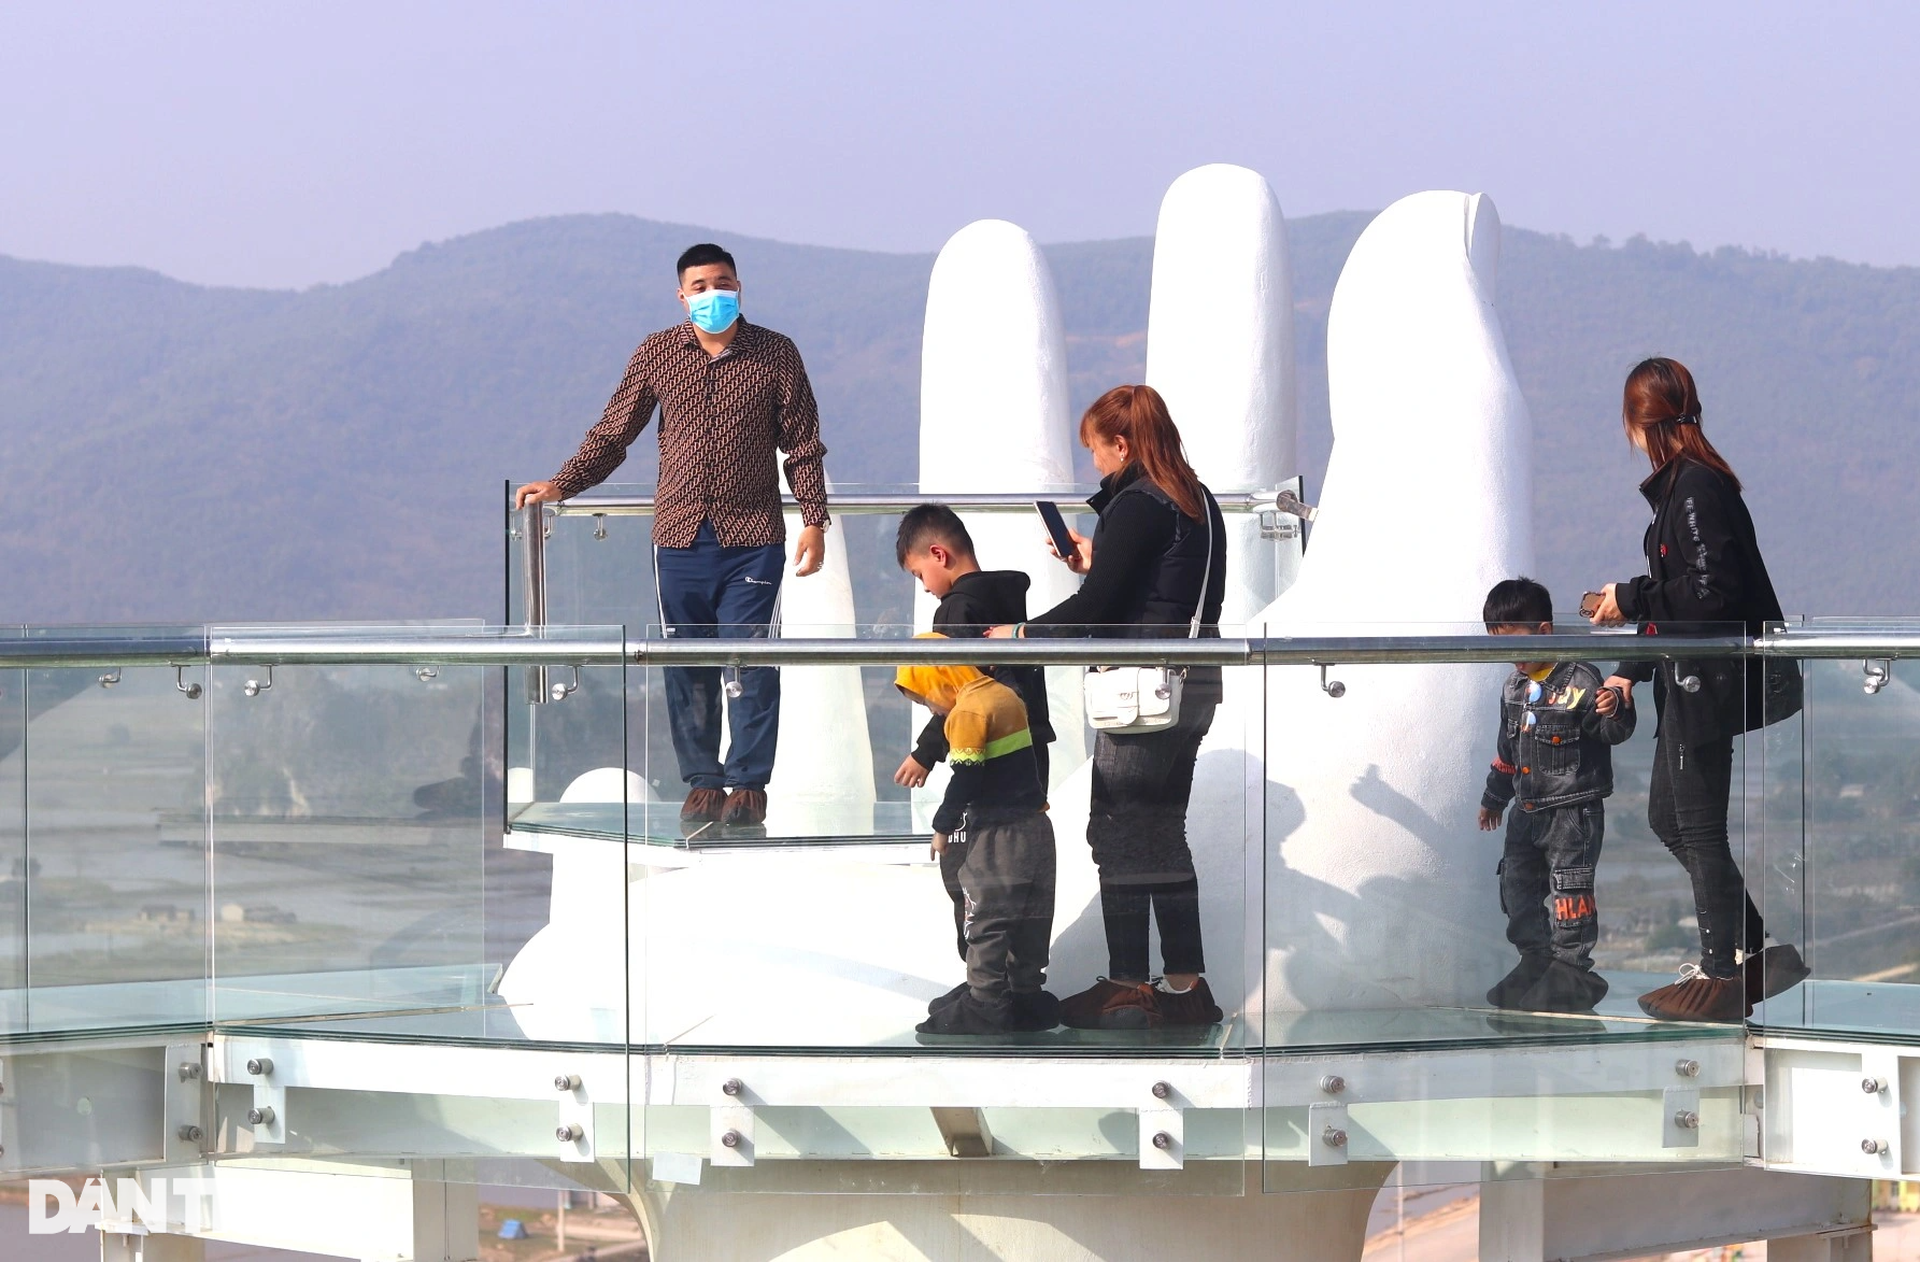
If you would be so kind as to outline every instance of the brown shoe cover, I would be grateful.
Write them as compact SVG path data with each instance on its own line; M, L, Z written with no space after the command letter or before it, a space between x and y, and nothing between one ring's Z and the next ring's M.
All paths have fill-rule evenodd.
M1647 1015L1661 1020L1736 1023L1752 1012L1752 1005L1746 1001L1746 982L1744 976L1720 979L1692 971L1676 982L1639 997L1639 1006Z
M735 788L727 795L720 819L723 825L729 827L743 827L763 825L765 821L767 810L767 794L762 790Z
M705 823L719 820L727 803L727 796L722 790L710 788L693 788L683 802L680 817L684 823Z

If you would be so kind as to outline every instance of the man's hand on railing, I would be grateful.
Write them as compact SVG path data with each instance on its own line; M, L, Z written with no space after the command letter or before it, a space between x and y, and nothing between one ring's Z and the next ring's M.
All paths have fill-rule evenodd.
M824 563L826 554L825 529L819 526L806 526L800 531L794 554L795 577L807 577L819 571Z
M555 502L565 498L552 481L537 481L519 487L515 494L515 506L517 510L529 504Z

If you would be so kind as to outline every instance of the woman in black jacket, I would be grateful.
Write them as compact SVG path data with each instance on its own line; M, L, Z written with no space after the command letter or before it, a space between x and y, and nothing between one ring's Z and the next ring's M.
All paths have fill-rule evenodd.
M1150 733L1096 733L1088 838L1100 876L1101 901L1109 952L1109 974L1062 1003L1062 1021L1081 1028L1137 1028L1211 1025L1223 1017L1205 981L1196 871L1186 837L1186 817L1199 748L1221 696L1220 670L1205 666L1187 672L1177 725ZM1081 419L1080 436L1102 477L1101 491L1089 501L1100 521L1091 541L1074 533L1075 555L1063 559L1086 579L1077 594L1015 628L995 628L995 635L1185 637L1198 616L1201 634L1216 636L1226 577L1226 537L1219 507L1186 460L1177 430L1159 393L1146 385L1119 386L1099 398ZM1150 978L1149 918L1159 921L1164 977L1159 986Z
M1651 828L1691 877L1702 947L1702 963L1683 967L1679 981L1640 997L1641 1009L1657 1018L1739 1022L1755 1004L1801 981L1810 971L1790 944L1763 948L1766 930L1731 853L1728 826L1734 736L1781 716L1783 698L1763 696L1768 673L1760 660L1725 659L1624 663L1608 682L1630 697L1633 684L1652 680L1659 723L1648 807ZM1653 357L1633 368L1625 385L1623 419L1631 443L1647 455L1655 470L1640 487L1655 513L1644 540L1649 573L1604 587L1594 623L1637 622L1645 632L1709 632L1736 623L1752 636L1782 616L1736 476L1701 431L1699 397L1690 371L1674 360Z

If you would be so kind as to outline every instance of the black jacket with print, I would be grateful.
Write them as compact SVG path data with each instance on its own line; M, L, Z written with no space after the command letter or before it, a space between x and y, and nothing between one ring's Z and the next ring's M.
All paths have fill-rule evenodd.
M1516 669L1503 687L1498 745L1481 804L1487 809L1500 812L1517 796L1522 810L1530 812L1597 800L1609 796L1613 788L1611 747L1630 738L1636 725L1633 709L1624 707L1611 716L1602 716L1595 707L1603 683L1598 669L1584 662L1559 662L1538 686L1538 699L1532 699L1535 681Z
M1685 458L1674 459L1650 476L1639 488L1655 511L1644 540L1649 573L1616 585L1616 598L1623 615L1648 634L1762 633L1764 623L1782 620L1781 607L1760 553L1752 519L1736 485L1716 469ZM1738 734L1759 710L1765 677L1763 662L1730 658L1620 663L1618 673L1637 682L1656 680L1655 701L1663 726L1672 722L1680 739L1696 742ZM1690 692L1669 685L1687 678L1698 678L1700 687Z

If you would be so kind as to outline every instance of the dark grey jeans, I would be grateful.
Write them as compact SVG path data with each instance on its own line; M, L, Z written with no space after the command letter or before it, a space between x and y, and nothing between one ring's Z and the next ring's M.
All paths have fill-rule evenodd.
M963 850L957 872L965 903L964 933L969 987L976 999L994 1006L1008 1001L1011 992L1034 993L1043 988L1050 950L1056 884L1056 850L1052 824L1045 814L1038 812L1010 822L987 823L966 828L964 845L950 848Z
M1508 917L1507 937L1523 955L1549 953L1577 969L1589 969L1598 934L1595 875L1604 834L1604 806L1596 800L1527 813L1515 803L1509 813L1503 857L1499 866L1501 904Z
M1186 818L1200 744L1211 724L1216 706L1187 702L1177 725L1159 732L1132 734L1096 733L1088 837L1099 875L1103 915L1109 951L1109 977L1141 981L1150 976L1149 919L1158 920L1165 974L1201 973L1205 970L1196 873L1186 836Z

